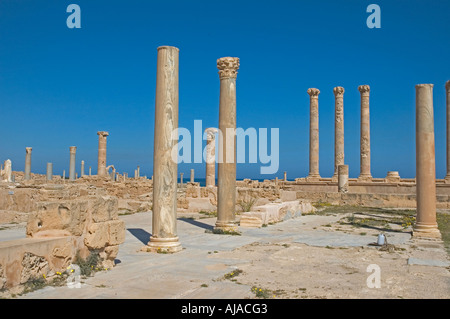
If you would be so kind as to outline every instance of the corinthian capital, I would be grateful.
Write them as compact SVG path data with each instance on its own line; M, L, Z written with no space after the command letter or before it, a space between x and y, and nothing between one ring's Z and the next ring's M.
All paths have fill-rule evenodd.
M361 94L361 95L365 94L369 94L370 92L370 86L366 85L360 85L359 87L358 85L358 90Z
M337 86L339 87L335 87L333 90L333 94L334 92L335 97L342 97L345 91L343 87Z
M450 91L450 81L449 79L446 83L446 86L445 84L446 91Z
M217 67L219 70L219 75L220 79L227 78L236 78L238 73L237 71L239 68L239 58L231 57L222 57L224 58L219 58L217 61Z
M318 98L319 93L320 95L320 90L315 88L309 88L307 91L307 93L311 96L309 97L314 97Z

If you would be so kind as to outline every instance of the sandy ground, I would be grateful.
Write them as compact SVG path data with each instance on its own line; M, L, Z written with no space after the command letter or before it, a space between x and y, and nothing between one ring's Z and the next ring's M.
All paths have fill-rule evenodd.
M208 233L215 223L215 218L202 218L198 215L178 219L178 231L184 250L175 254L152 254L139 252L151 233L151 213L141 213L120 217L126 222L127 232L125 243L121 245L118 257L120 261L113 269L101 272L84 279L82 289L69 289L65 287L48 287L17 297L22 298L182 298L186 299L205 298L217 299L230 298L238 299L249 298L400 298L450 298L450 262L442 242L411 238L411 228L392 224L389 230L383 229L391 249L387 250L369 244L376 241L381 227L356 227L343 221L355 213L322 215L308 215L258 229L240 229L242 236L218 235ZM366 282L376 274L367 270L370 264L379 266L380 288L373 288ZM3 234L13 237L20 228ZM374 219L374 214L366 215L361 211L359 217L369 216ZM386 218L381 214L378 218Z

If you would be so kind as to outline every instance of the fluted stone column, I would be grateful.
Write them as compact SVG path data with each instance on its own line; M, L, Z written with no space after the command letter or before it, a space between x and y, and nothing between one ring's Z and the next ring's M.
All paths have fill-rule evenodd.
M194 169L191 169L190 172L190 182L193 183L194 183L195 179L194 177L195 175L194 176L195 172Z
M51 163L47 163L46 173L46 177L47 181L51 181L53 176L53 164Z
M85 163L83 159L81 162L81 168L80 177L83 177L85 174Z
M362 181L369 181L372 179L370 157L371 159L370 150L370 111L369 107L370 87L369 85L362 85L358 87L361 95L361 111L360 152L360 174L358 179Z
M320 93L319 89L313 88L309 88L307 91L310 97L310 132L309 165L309 174L306 179L309 181L317 181L320 179L319 168L319 117L318 108L319 106L318 101L318 97Z
M239 68L239 58L231 57L224 57L217 60L217 66L219 70L220 86L219 117L219 129L223 135L219 140L219 158L221 159L218 164L218 217L215 225L215 229L221 231L237 231L237 225L235 219L236 193L236 136L235 132L236 128L236 85L237 71Z
M24 176L24 180L30 180L31 178L31 159L32 147L26 147L26 154L25 163Z
M338 165L344 165L344 119L343 96L345 91L343 87L336 87L332 90L335 96L335 146L334 169L334 174L332 180L337 181L338 169Z
M348 191L349 186L348 182L349 176L349 169L348 165L339 165L338 168L338 192L343 193L347 193Z
M153 187L153 204L152 235L148 244L144 249L148 251L156 251L160 250L164 251L173 252L180 251L182 248L177 235L177 162L172 159L171 153L173 148L177 146L178 140L172 140L172 132L178 129L178 113L179 49L175 47L167 46L158 47L155 110L154 143L154 163L153 170L154 174Z
M447 81L445 86L446 94L446 134L447 156L447 162L446 160L447 168L446 176L445 178L446 182L450 182L450 80L448 81Z
M433 84L420 84L416 86L416 192L417 210L416 223L413 231L414 236L435 237L440 237L440 233L437 226L436 217L436 192L435 169L435 147L434 130L433 107Z
M206 187L210 187L215 186L215 134L219 131L215 128L207 128L205 131L207 135L206 154Z
M76 161L76 148L75 146L71 146L70 149L70 154L69 173L69 181L73 181L77 178L75 177L75 173L76 167L75 169Z
M101 131L97 132L97 133L99 137L98 150L98 166L97 175L100 176L105 176L107 175L106 164L106 156L107 136L109 136L109 133L104 131Z

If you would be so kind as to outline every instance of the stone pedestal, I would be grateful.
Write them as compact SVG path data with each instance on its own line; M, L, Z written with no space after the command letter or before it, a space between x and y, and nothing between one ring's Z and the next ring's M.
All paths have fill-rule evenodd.
M332 178L333 181L337 181L338 171L338 165L344 165L344 113L343 96L345 91L343 87L336 87L332 90L335 96L335 145L334 168L334 174Z
M46 179L47 181L51 181L53 176L53 164L51 163L47 163L46 174Z
M358 87L361 95L361 111L360 152L360 174L357 180L364 181L372 181L370 156L370 111L369 107L370 87L369 85L362 85Z
M319 181L320 177L319 170L319 119L318 102L318 98L320 91L314 88L306 90L310 97L310 125L309 164L309 173L306 179L308 181Z
M414 236L440 238L440 233L437 226L436 217L436 192L435 169L435 148L434 129L433 106L433 84L420 84L416 86L416 189L417 211L416 222L413 233Z
M400 182L400 178L401 179L398 171L389 171L388 170L387 175L385 179L385 182L390 183L396 183Z
M32 147L26 147L26 154L25 163L24 176L24 180L31 180L31 159Z
M178 113L179 49L175 47L167 46L158 47L157 64L157 75L156 86L154 140L153 193L152 235L148 244L142 249L146 251L157 252L176 252L181 250L182 248L177 235L177 162L173 161L171 154L173 148L177 146L178 140L172 140L172 132L178 129Z
M215 178L215 134L219 131L215 128L207 128L205 131L207 135L206 156L206 187L211 187L215 186L216 183Z
M343 193L347 193L348 191L349 186L348 182L349 176L349 169L348 165L339 165L338 168L338 192Z
M76 178L75 174L76 156L76 148L75 146L71 146L70 149L70 154L69 173L69 181L75 181Z
M97 132L97 133L99 137L98 150L98 168L97 175L100 176L105 176L107 175L106 164L106 158L107 136L109 136L109 133L104 131L101 131Z
M224 57L217 60L217 66L219 70L220 86L219 117L219 129L223 135L219 140L219 157L221 160L218 164L218 217L215 226L215 230L228 231L237 231L237 225L235 219L236 193L236 136L235 132L236 128L236 83L237 71L239 68L239 58L229 57Z

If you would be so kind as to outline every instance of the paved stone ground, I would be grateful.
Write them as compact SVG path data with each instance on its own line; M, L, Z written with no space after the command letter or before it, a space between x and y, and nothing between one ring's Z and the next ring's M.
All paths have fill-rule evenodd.
M335 225L343 216L335 215L308 215L258 229L241 229L242 236L216 235L204 231L211 230L216 218L195 219L179 218L177 226L180 239L184 249L176 254L145 253L138 250L149 240L151 229L151 213L137 213L121 217L126 223L127 231L125 241L120 247L116 265L112 270L97 272L94 276L83 279L81 288L48 287L17 297L24 298L209 298L217 299L228 298L255 298L254 288L272 298L450 298L450 278L448 257L441 242L413 240L407 231L394 231L387 233L388 243L396 246L394 251L382 251L377 247L368 245L376 241L379 230L369 229L361 236L361 229L346 228L344 232L328 226ZM367 277L372 274L366 270L369 264L378 264L381 270L381 288L367 288ZM0 240L16 238L24 235L23 227L0 231ZM239 275L229 279L223 277L232 272Z

